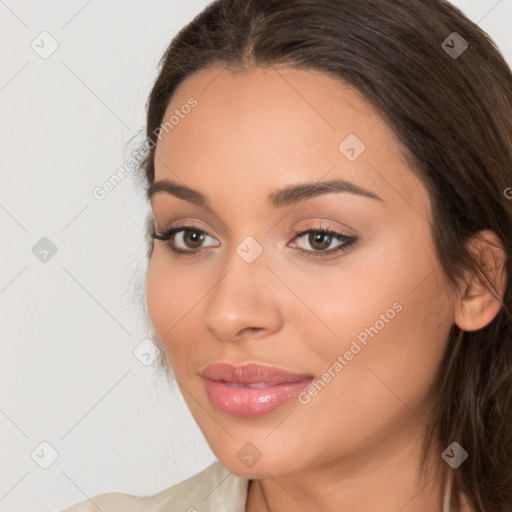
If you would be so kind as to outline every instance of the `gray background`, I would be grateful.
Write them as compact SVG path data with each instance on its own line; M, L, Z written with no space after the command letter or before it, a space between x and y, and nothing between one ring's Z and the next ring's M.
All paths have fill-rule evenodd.
M203 469L215 459L179 394L155 370L156 364L145 366L132 353L147 335L136 291L144 286L145 247L143 221L149 210L142 191L129 175L100 201L91 193L127 161L141 137L129 144L130 138L144 127L146 101L162 53L176 32L206 6L206 0L125 2L120 1L0 1L0 42L2 49L0 76L0 166L3 184L0 190L0 220L2 251L0 287L2 343L0 361L0 434L1 446L0 511L55 511L100 493L117 491L138 495L153 494ZM459 0L452 2L490 34L512 66L512 0ZM33 254L48 248L46 237L58 251L53 255ZM39 55L53 44L59 46L47 59Z

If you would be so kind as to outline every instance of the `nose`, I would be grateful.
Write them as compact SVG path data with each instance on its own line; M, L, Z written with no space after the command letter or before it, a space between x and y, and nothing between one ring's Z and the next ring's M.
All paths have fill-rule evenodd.
M278 331L282 326L282 313L281 309L283 298L280 294L279 282L271 271L266 267L266 260L263 254L253 262L247 263L235 253L212 289L206 296L207 303L204 312L204 322L206 329L218 339L224 341L238 341L249 338L259 338Z

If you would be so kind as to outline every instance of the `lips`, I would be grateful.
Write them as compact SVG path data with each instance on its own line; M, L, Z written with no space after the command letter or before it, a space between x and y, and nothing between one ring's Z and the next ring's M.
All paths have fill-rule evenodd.
M237 366L227 363L216 363L206 367L201 375L207 379L229 383L245 385L265 383L271 386L278 384L296 382L313 376L305 374L296 374L277 367L269 366L265 365L249 364L241 366Z
M264 365L252 364L237 366L227 363L216 363L206 367L201 374L206 383L206 390L211 403L222 412L232 416L243 417L253 417L268 413L285 404L298 395L302 389L312 382L313 376L306 374L298 374L277 367Z

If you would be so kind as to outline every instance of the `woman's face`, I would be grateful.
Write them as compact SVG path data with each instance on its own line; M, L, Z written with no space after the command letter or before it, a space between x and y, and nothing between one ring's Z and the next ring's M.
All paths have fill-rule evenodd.
M192 195L161 189L150 198L157 231L186 226L167 241L156 240L147 278L147 295L150 316L189 408L216 456L236 475L254 478L282 475L334 464L354 469L354 455L358 462L393 456L410 460L421 447L413 441L424 435L432 402L431 391L454 318L454 305L435 259L430 227L431 212L427 192L400 157L400 143L382 119L360 95L323 74L295 69L253 69L236 75L220 68L203 71L185 80L175 93L161 124L167 123L155 150L155 182L167 181L196 191ZM215 364L264 366L246 371ZM189 253L175 255L167 244ZM194 200L203 195L207 205Z

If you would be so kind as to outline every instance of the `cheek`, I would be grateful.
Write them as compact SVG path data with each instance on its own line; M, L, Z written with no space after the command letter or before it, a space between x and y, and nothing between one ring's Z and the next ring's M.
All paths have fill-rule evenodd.
M313 286L315 279L313 275L307 289L311 291L308 300L317 307L318 314L335 333L338 339L351 339L374 324L383 333L390 330L389 325L400 326L421 338L441 325L443 329L453 320L453 308L447 296L445 280L437 264L427 224L410 218L402 226L390 224L391 228L381 232L374 240L367 240L361 248L348 257L338 271L333 271L328 279L322 279L322 287Z
M194 309L207 291L200 278L194 273L179 266L172 264L167 260L162 248L157 248L154 252L148 268L146 287L148 311L153 326L169 358L184 344L178 342L178 333L189 332L193 329L192 319L194 314Z
M423 239L410 238L409 245L391 244L356 263L346 266L351 270L329 281L315 302L319 314L337 335L325 337L321 356L317 356L317 369L322 373L333 367L339 355L344 358L343 369L338 366L337 377L322 401L340 404L340 411L352 410L356 424L378 417L384 420L407 409L404 404L413 409L420 407L429 391L442 358L453 319L453 311L446 291L444 279L437 267L432 252L425 249Z

